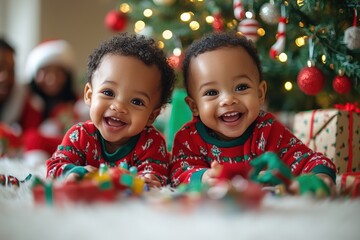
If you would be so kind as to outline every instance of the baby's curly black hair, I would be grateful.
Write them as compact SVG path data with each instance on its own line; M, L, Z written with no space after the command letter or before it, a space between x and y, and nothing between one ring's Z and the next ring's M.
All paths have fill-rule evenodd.
M170 101L175 82L175 74L173 69L168 62L164 52L158 47L154 39L146 37L142 35L123 33L118 33L108 40L101 43L99 47L95 49L89 57L87 66L88 68L88 82L90 82L94 73L98 68L104 56L109 54L135 57L147 65L151 65L155 64L161 72L161 85L162 89L160 103L162 106Z
M184 82L187 92L188 90L188 81L189 67L191 59L203 53L215 50L222 47L240 47L244 48L254 61L257 67L259 72L260 80L262 80L262 76L261 63L258 55L257 50L251 41L244 36L236 32L232 31L228 31L226 32L213 32L206 35L191 44L188 48L185 55L182 66Z

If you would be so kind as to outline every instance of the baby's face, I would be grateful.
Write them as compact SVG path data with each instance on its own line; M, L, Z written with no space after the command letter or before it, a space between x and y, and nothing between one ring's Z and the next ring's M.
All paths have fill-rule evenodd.
M189 96L186 100L194 115L199 116L203 123L214 131L221 139L230 140L241 136L249 126L257 117L259 113L261 105L265 102L266 85L265 81L260 81L257 67L250 55L242 48L238 47L224 47L208 52L199 55L191 60L189 68L189 77L188 82Z
M159 70L155 65L149 66L134 57L115 55L108 55L103 58L99 67L94 73L91 82L86 85L84 93L85 102L90 106L90 116L95 125L99 130L101 134L107 142L115 147L120 146L127 142L129 138L138 134L143 130L145 126L153 122L160 111L161 78L161 74Z

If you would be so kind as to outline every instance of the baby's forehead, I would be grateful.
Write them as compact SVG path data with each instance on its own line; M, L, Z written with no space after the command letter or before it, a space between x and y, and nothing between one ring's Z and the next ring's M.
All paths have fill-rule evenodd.
M193 57L190 62L189 67L188 73L189 81L191 81L191 77L195 75L201 77L212 78L221 74L221 76L244 75L248 75L253 76L254 80L256 79L260 79L261 72L252 56L248 53L244 47L239 46L231 47L223 47L204 52Z
M224 46L222 47L221 47L204 51L192 56L190 59L189 64L189 68L193 67L200 62L203 62L214 63L218 66L222 66L227 64L227 60L228 61L236 59L236 65L240 65L247 61L251 61L252 62L256 65L254 58L248 53L244 47L240 46Z

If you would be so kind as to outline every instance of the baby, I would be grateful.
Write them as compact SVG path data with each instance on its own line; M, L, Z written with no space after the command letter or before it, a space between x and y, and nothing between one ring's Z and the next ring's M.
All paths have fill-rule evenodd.
M157 46L155 40L139 35L131 35L123 32L104 42L90 55L88 63L88 79L84 91L84 101L89 107L91 120L74 125L66 134L57 150L47 162L47 176L55 178L61 176L65 176L66 180L71 181L81 178L84 174L97 170L102 162L111 167L119 166L123 161L129 166L138 167L138 173L144 177L146 183L151 187L166 186L168 179L169 153L167 152L165 140L161 133L152 126L152 124L161 111L162 106L168 102L172 92L175 80L175 73L168 63L164 53Z
M260 60L254 47L245 37L233 32L212 33L195 42L188 48L183 63L183 76L188 95L185 99L193 114L193 120L184 125L178 132L174 139L171 164L171 176L172 186L177 186L182 183L200 182L212 185L216 183L220 175L230 178L238 174L247 177L252 169L251 161L266 152L274 152L291 170L292 174L296 176L307 173L313 173L324 181L334 193L335 167L331 161L320 153L314 152L307 147L269 113L264 112L261 107L265 100L267 85L262 76Z

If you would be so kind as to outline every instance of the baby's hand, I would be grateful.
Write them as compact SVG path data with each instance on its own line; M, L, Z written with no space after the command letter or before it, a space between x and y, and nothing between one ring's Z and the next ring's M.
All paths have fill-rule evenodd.
M291 192L297 195L311 194L315 196L317 198L322 198L331 196L335 196L335 186L330 177L325 174L305 174L297 177L290 186L289 189Z
M219 180L218 176L219 177L222 170L222 166L217 162L215 161L211 163L211 168L205 171L202 177L202 182L208 185L209 186L214 186Z
M159 179L153 174L150 174L148 173L144 175L143 178L146 184L151 188L159 188L161 187L161 183Z
M80 180L84 177L84 175L89 173L94 172L98 170L96 167L89 165L85 166L81 166L75 167L81 170L79 171L73 171L67 175L66 174L65 181L66 182L74 182Z

